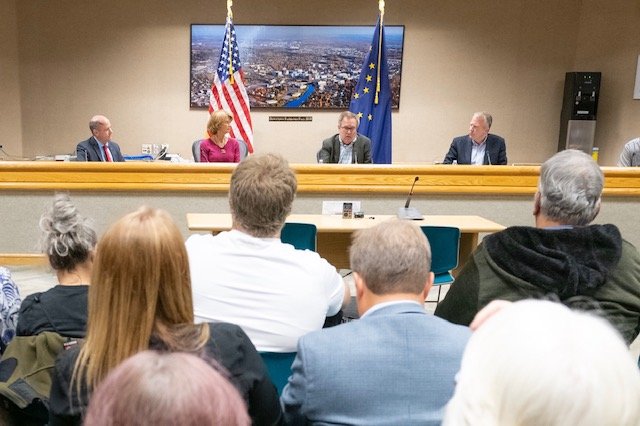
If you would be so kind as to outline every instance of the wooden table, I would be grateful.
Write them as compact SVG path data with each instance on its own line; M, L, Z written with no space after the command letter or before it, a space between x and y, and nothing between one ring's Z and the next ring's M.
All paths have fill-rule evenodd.
M367 228L395 217L394 215L368 215L361 219L345 219L337 215L293 214L287 218L287 222L298 222L315 224L318 230L317 239L317 252L338 269L349 269L348 248L351 243L351 235L354 231ZM422 221L412 221L418 225L451 226L459 228L461 232L459 266L464 265L472 252L478 244L479 233L491 233L502 230L504 226L479 216L467 215L426 215ZM187 213L187 220L189 231L200 231L219 232L231 229L231 214L211 214Z

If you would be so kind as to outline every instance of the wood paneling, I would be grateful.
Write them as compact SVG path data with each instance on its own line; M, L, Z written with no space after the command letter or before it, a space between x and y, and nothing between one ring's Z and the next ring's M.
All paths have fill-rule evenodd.
M334 165L292 164L297 174L299 193L321 193L344 194L354 193L407 194L415 176L420 178L413 191L418 194L461 194L524 195L535 194L540 166L499 166L387 165ZM51 189L86 191L189 191L227 192L231 173L235 166L230 164L203 164L197 163L179 164L164 162L146 163L142 162L110 164L100 163L47 162L0 162L0 190L38 191ZM640 168L605 167L605 195L640 197Z

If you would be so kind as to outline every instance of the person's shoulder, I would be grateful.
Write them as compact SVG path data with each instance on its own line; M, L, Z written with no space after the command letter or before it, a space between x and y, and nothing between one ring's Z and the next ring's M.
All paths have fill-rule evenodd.
M211 234L193 234L187 238L185 244L188 249L198 247L204 244L209 244L215 237ZM220 234L216 235L217 238Z
M336 141L337 141L338 135L337 133L323 140L323 145L326 144L330 145Z
M488 135L488 139L500 143L505 143L505 139L502 137L498 135L489 133Z
M92 136L88 138L77 143L79 144L76 145L81 146L88 147L91 143L93 140L93 136Z
M371 143L371 139L369 138L365 135L358 133L358 140L359 140L365 143Z
M452 142L453 144L457 144L465 142L468 138L468 135L462 135L460 136L454 137Z
M210 335L207 347L214 353L238 353L243 352L241 348L248 345L252 345L249 338L242 328L235 324L224 322L209 322L208 324Z

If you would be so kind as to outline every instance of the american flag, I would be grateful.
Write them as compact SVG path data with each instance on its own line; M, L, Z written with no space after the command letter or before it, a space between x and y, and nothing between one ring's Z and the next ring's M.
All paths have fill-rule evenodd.
M244 76L241 69L241 64L238 46L236 39L236 33L231 18L227 17L225 29L225 34L219 60L211 90L211 95L209 105L209 113L221 109L227 110L233 114L234 118L231 124L230 133L232 137L245 141L249 152L253 154L253 135L250 111L250 103L244 83Z

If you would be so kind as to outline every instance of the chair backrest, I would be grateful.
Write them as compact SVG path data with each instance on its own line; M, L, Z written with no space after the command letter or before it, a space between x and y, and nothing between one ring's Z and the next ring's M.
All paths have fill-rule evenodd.
M277 353L273 352L259 352L264 362L272 382L276 387L279 395L281 395L283 389L287 383L288 379L291 374L291 366L296 356L296 352Z
M246 142L240 139L236 140L238 141L240 156L240 161L247 157L248 153L248 148Z
M200 148L201 140L197 140L193 142L192 147L192 151L193 157L195 162L200 162Z
M314 224L302 223L285 223L285 224L281 232L281 241L292 245L297 249L303 250L307 249L312 251L316 251L317 242L317 228Z
M434 284L443 284L453 282L454 278L449 272L456 268L458 264L460 239L460 229L455 227L433 226L420 226L429 241L431 249L432 259L431 270L435 276L435 280Z

